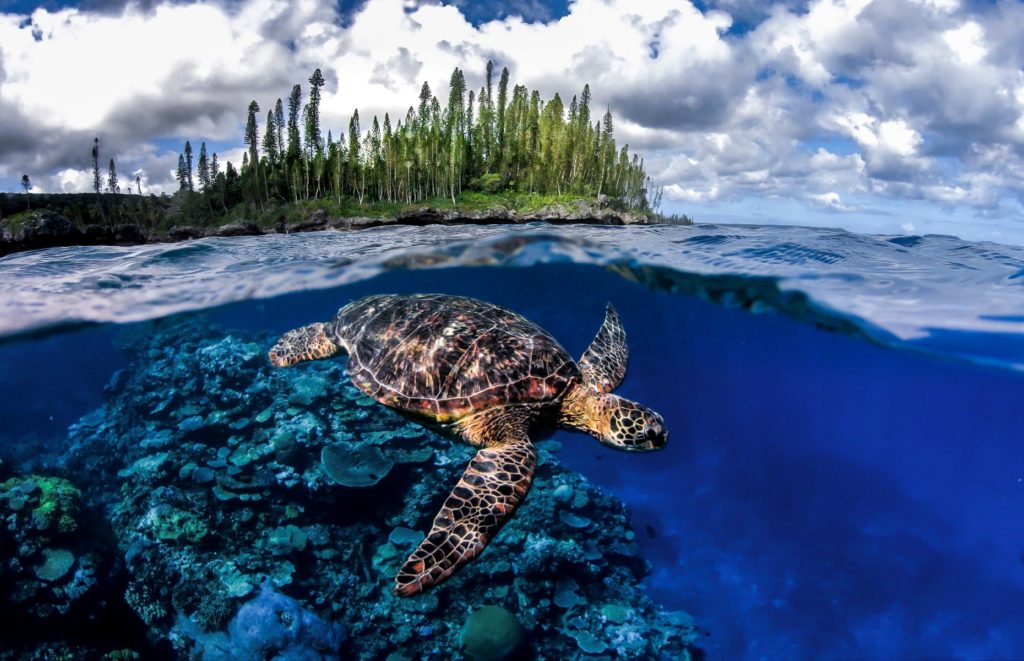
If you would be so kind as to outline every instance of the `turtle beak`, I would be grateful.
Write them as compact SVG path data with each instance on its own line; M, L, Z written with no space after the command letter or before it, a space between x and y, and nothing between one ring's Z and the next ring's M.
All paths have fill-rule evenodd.
M668 433L663 424L660 420L653 420L646 426L645 435L649 450L663 449L667 443Z

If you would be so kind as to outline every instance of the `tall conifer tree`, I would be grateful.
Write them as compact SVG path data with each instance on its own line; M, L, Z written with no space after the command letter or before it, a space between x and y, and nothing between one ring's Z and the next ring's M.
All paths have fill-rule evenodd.
M301 156L301 149L299 127L299 115L301 108L301 87L297 84L293 86L289 99L289 115L287 127L287 158L289 162L296 160Z
M322 139L320 129L320 111L321 89L325 84L320 68L316 68L308 80L310 87L309 99L307 110L305 138L307 151L311 155L322 150Z
M91 152L93 163L93 187L95 192L99 194L101 190L101 184L99 164L99 138L95 137L93 146Z
M201 190L206 193L210 188L212 181L211 179L210 168L205 141L201 145L198 162L198 174Z
M186 141L184 149L186 172L187 189L194 192L193 169L192 165L193 161L193 152L189 141Z
M112 157L109 161L108 171L107 188L107 193L118 193L120 189L116 172L115 162Z

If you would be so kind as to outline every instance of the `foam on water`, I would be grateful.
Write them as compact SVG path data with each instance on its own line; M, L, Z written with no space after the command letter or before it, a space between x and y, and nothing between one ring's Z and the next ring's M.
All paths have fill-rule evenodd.
M798 227L715 225L624 227L580 226L557 228L535 223L525 228L504 226L394 227L358 231L205 239L191 242L130 247L70 247L15 254L0 259L0 281L5 285L0 307L0 338L80 324L136 321L243 300L352 283L394 269L486 265L524 266L554 262L602 265L658 288L695 293L721 302L756 309L773 309L831 329L863 335L879 343L1024 371L1024 248L987 243L973 243L946 236L864 236L839 230Z

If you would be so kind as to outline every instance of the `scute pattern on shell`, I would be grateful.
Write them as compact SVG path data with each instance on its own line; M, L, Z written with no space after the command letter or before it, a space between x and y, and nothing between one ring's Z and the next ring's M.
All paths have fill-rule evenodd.
M572 379L580 377L577 365L557 341L536 325L517 314L493 304L466 297L437 294L385 295L366 297L343 307L332 322L336 337L349 354L349 375L359 388L381 403L443 422L454 421L470 413L501 404L546 402L558 398Z

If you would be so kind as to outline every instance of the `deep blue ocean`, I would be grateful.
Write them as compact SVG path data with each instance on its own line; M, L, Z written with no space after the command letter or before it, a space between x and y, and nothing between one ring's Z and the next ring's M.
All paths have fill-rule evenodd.
M371 293L434 292L469 295L508 307L539 324L578 357L592 340L610 300L621 314L630 350L628 377L616 392L661 412L671 436L664 451L623 455L584 435L558 431L553 453L566 468L625 504L640 556L650 567L640 586L659 608L688 613L700 633L694 645L709 659L882 658L1024 659L1024 249L941 237L869 237L833 230L779 227L532 228L392 228L388 230L211 240L166 246L58 249L0 257L0 422L1 482L12 476L52 472L76 481L69 429L105 403L134 362L124 336L146 335L185 319L190 332L251 338L265 352L271 338L297 326L329 319L342 304ZM129 632L111 628L110 637L171 654L154 633L169 626L139 624ZM491 548L461 573L502 560L499 548ZM115 557L133 548L123 539L105 547ZM526 638L562 622L530 622ZM352 633L342 656L358 656L359 637ZM306 604L297 583L280 592ZM495 601L489 596L459 595L475 605ZM441 646L437 659L456 653ZM430 486L441 495L451 484Z

